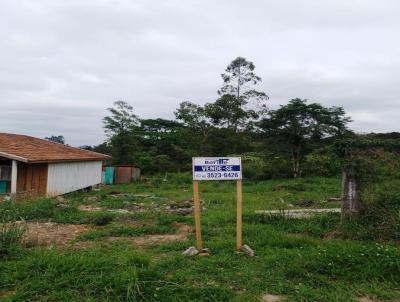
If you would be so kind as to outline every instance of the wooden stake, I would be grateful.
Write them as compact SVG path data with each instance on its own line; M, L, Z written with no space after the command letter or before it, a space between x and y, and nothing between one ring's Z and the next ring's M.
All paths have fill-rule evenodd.
M242 246L242 180L237 180L237 230L236 228L237 234L236 247L238 251Z
M197 250L201 252L202 248L201 229L200 211L199 194L199 184L197 180L193 180L193 190L194 210L195 225L196 239L196 246Z

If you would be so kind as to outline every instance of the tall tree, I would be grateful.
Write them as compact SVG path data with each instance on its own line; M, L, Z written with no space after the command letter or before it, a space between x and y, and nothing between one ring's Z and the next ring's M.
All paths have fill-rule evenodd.
M301 170L300 163L306 152L306 148L312 143L319 140L330 137L338 137L344 134L348 131L346 125L352 120L345 115L343 107L332 107L328 108L316 103L307 104L307 100L297 98L292 100L286 105L282 106L278 109L269 111L268 116L259 123L260 128L262 128L267 136L272 136L281 138L288 144L291 155L293 177L297 177L301 175Z
M266 93L256 90L255 86L261 82L261 78L254 73L255 65L251 62L242 57L236 57L227 67L221 76L224 83L218 93L220 97L215 103L206 105L207 114L212 120L214 124L227 127L233 129L236 134L239 128L251 125L253 121L258 119L266 113L266 101L269 99Z
M133 107L124 101L115 101L113 107L108 109L110 115L103 118L103 124L111 146L113 158L113 162L121 164L130 164L134 162L134 156L136 149L136 140L135 131L139 125L139 119L133 112Z

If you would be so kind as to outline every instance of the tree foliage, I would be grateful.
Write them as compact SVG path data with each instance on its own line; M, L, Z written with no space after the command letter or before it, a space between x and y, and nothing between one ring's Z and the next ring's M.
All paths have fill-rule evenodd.
M53 135L49 137L45 137L46 140L62 144L65 144L65 140L64 136L60 135L57 136Z
M259 125L263 130L266 136L283 138L288 145L291 155L293 176L297 177L301 175L301 170L300 163L302 159L307 152L308 147L314 142L331 137L339 137L344 135L348 132L347 123L350 122L350 118L345 116L344 108L340 107L332 107L328 108L316 103L307 104L307 100L297 98L291 100L289 104L281 106L278 110L272 110L268 112L268 117L262 120Z
M120 164L131 164L135 162L135 155L137 144L137 139L135 133L135 131L139 125L139 119L133 112L133 107L126 102L122 101L115 101L113 107L106 109L111 113L103 119L104 128L108 137L114 162Z
M252 162L262 163L263 167L251 168L255 171L248 173L258 178L298 176L302 174L301 162L306 159L308 164L305 171L311 174L320 171L327 173L335 173L335 166L329 165L321 166L327 157L313 151L332 144L337 138L347 133L347 124L350 120L341 107L332 107L328 108L316 103L309 103L305 100L295 99L275 110L268 110L266 105L268 98L265 92L258 90L258 86L261 82L261 77L255 74L255 64L239 56L229 64L221 75L223 83L214 102L199 104L188 101L181 102L175 112L175 120L158 118L142 119L136 115L132 106L124 101L117 101L112 108L108 108L109 113L103 120L108 141L92 149L96 151L112 154L115 163L133 163L142 166L144 173L151 173L189 170L192 156L211 156L251 154Z
M256 90L255 86L261 82L261 78L254 73L255 65L251 62L242 57L237 57L226 67L225 72L221 74L223 81L223 85L218 92L220 97L213 103L207 104L206 109L207 114L215 125L232 129L235 133L240 129L252 127L252 122L263 116L266 112L266 101L269 99L265 92Z

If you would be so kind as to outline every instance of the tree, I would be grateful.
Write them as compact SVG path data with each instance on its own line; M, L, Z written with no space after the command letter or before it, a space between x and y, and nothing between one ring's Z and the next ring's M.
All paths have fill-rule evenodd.
M216 125L225 126L229 129L233 129L235 133L238 128L239 124L243 124L244 121L251 116L251 117L256 118L257 116L255 112L253 111L248 112L242 108L242 101L234 95L230 94L224 94L218 99L214 103L206 104L205 109L206 114L210 117L212 122Z
M134 156L136 149L136 140L135 131L139 125L139 119L133 112L133 107L124 101L114 101L114 107L107 109L112 114L103 118L104 127L110 143L114 162L121 164L132 164L134 160Z
M191 102L185 101L180 103L179 107L174 113L177 120L182 121L185 126L195 129L202 130L207 128L210 126L207 115L205 109L201 106Z
M64 136L60 135L56 136L53 135L49 137L45 137L46 140L62 144L65 144L65 140Z
M264 132L267 136L281 138L287 143L290 150L292 166L292 173L295 178L301 175L301 169L300 164L306 152L306 148L312 143L324 139L331 137L338 137L345 134L349 131L345 125L352 120L345 115L343 107L332 107L328 108L316 103L307 104L307 100L297 98L292 100L286 105L282 106L278 109L269 111L267 117L259 123L260 128L264 130Z
M221 97L215 102L206 106L208 116L212 119L213 123L219 125L225 125L229 128L233 129L235 133L242 127L263 116L266 111L266 106L265 102L269 97L263 92L258 91L253 87L261 82L261 78L254 73L255 65L251 62L241 57L236 57L227 67L221 76L224 83L218 93Z
M200 153L209 136L212 126L207 115L205 108L199 105L195 104L191 102L186 101L179 104L179 108L174 112L177 120L182 122L183 125L189 130L185 135L188 139L188 141L192 141L192 146L196 146L196 151Z

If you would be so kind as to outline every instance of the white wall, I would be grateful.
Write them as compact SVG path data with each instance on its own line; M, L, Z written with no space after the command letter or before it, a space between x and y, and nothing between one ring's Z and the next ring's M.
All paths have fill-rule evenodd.
M102 171L102 161L88 161L84 162L77 162L55 163L49 163L48 166L47 194L51 196L60 195L81 189L101 183Z

